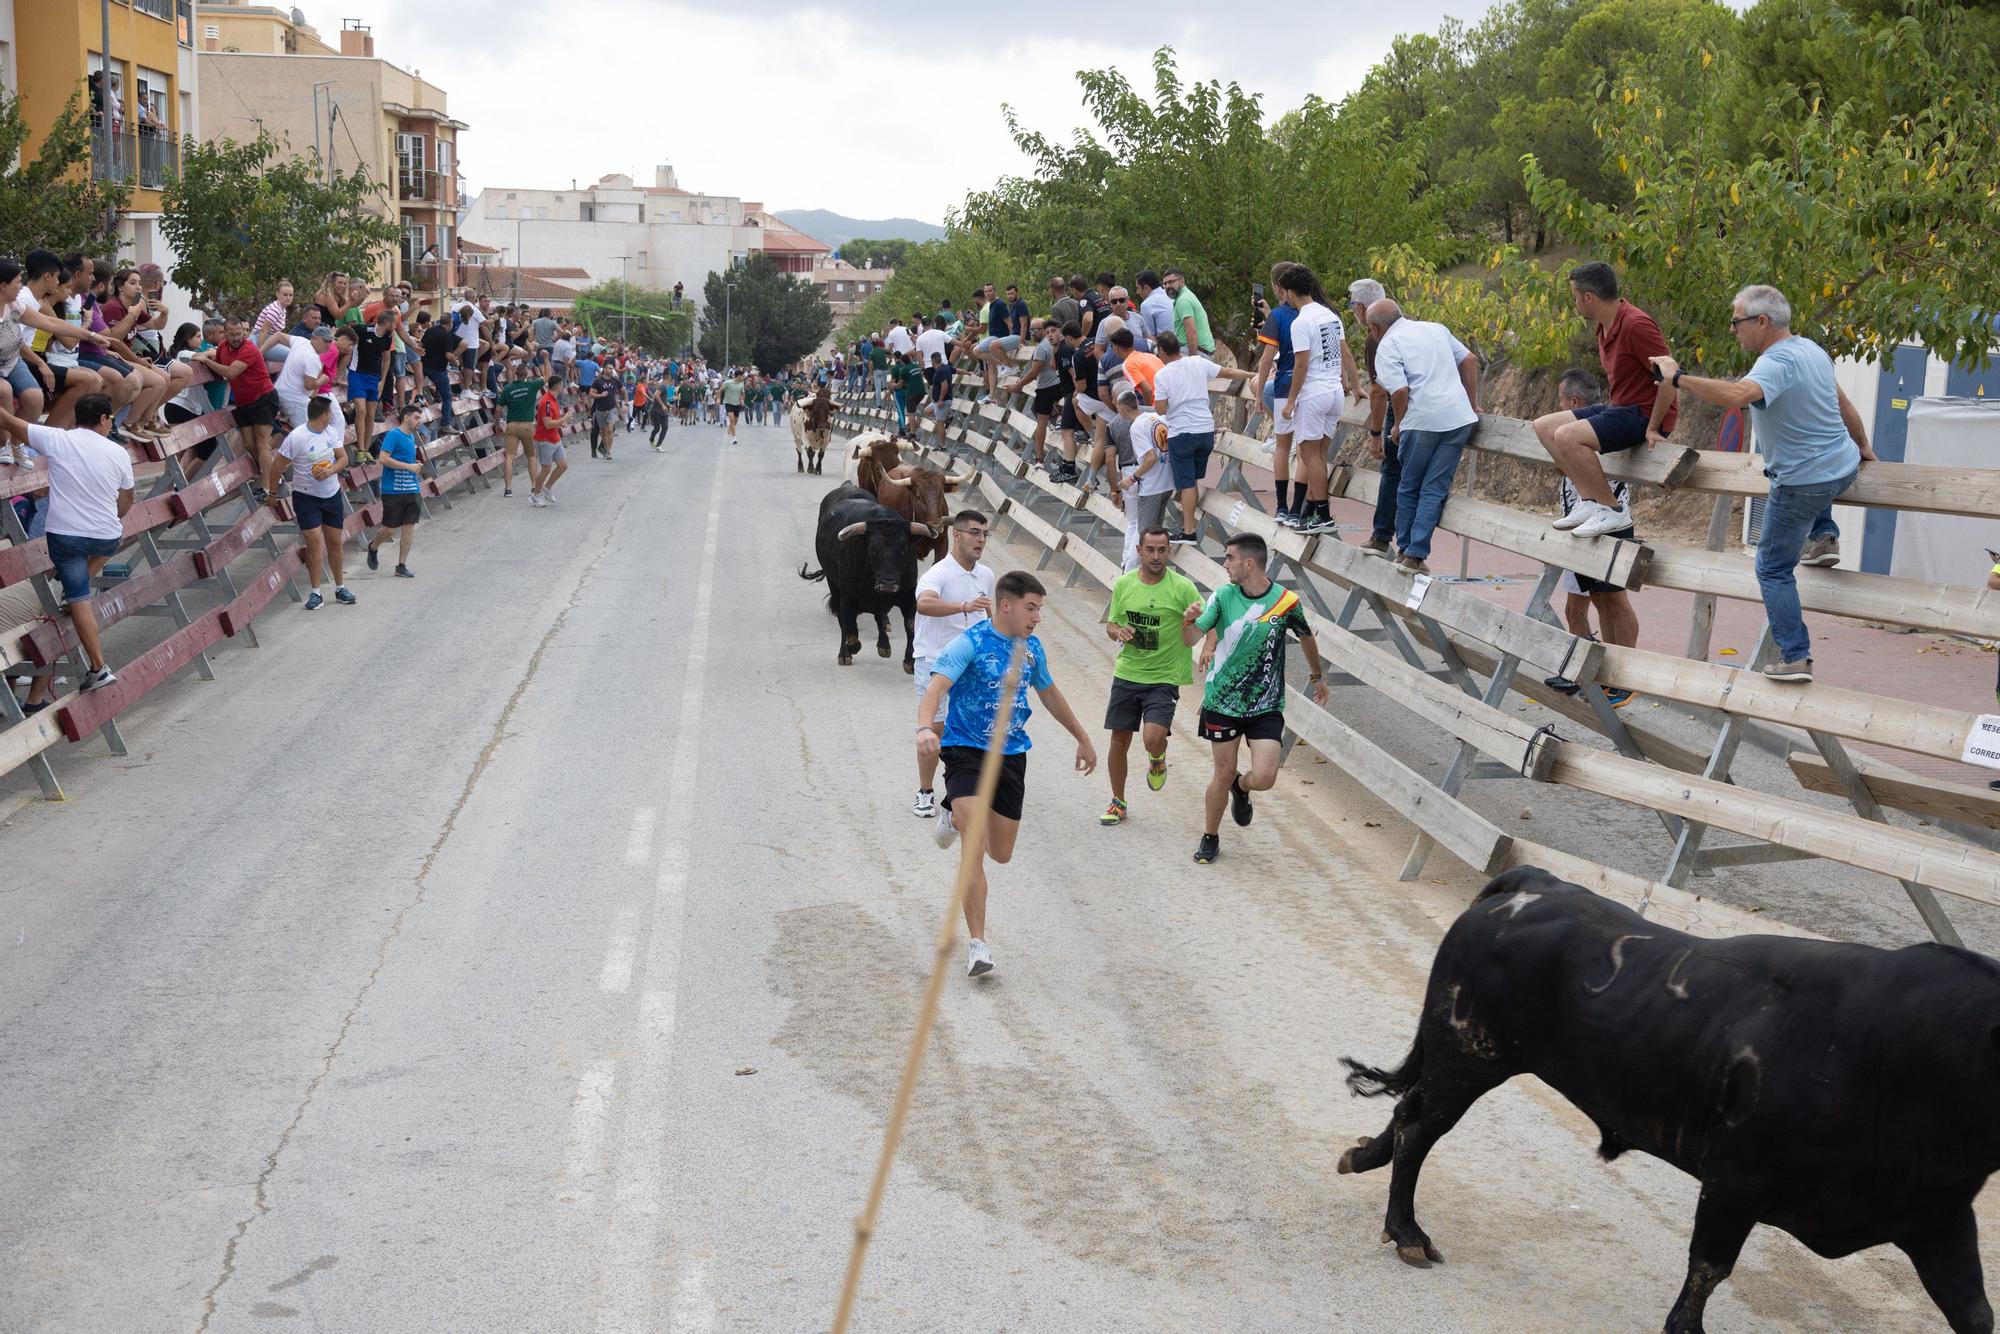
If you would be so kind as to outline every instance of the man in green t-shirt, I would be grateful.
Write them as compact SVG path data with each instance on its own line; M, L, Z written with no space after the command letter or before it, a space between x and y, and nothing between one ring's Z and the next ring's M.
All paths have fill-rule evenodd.
M1297 594L1274 583L1267 574L1268 547L1255 533L1240 533L1229 539L1223 564L1231 582L1220 586L1206 607L1190 607L1185 616L1183 642L1204 641L1199 664L1207 679L1198 732L1213 745L1214 771L1205 795L1205 831L1193 860L1208 865L1219 857L1219 824L1225 801L1239 827L1249 825L1253 812L1249 793L1275 786L1282 745L1287 633L1297 637L1308 661L1310 696L1323 706L1327 696L1318 649ZM1239 742L1249 740L1252 770L1245 776L1237 772Z
M1128 814L1124 791L1129 747L1135 731L1140 732L1149 761L1147 785L1158 792L1166 781L1166 751L1181 686L1192 683L1192 649L1179 632L1189 608L1200 609L1200 592L1184 575L1168 568L1171 541L1165 528L1153 527L1139 534L1137 567L1115 581L1106 622L1106 635L1121 646L1115 665L1105 725L1112 735L1107 760L1113 799L1099 820L1106 827L1123 823Z
M537 462L534 440L535 407L542 385L539 377L531 372L529 361L520 360L509 363L509 376L500 389L498 401L503 413L503 496L511 496L515 450L521 451L529 473L532 493L539 494L541 470Z
M869 363L872 375L873 405L876 409L881 409L884 404L883 396L888 387L890 358L890 354L885 345L878 341L873 341L869 354Z
M892 369L897 413L897 428L899 433L906 433L911 417L926 397L927 383L922 369L909 354L898 353L896 364Z
M727 413L728 429L728 439L733 442L736 438L738 422L744 407L746 385L739 372L732 371L721 387L721 401Z

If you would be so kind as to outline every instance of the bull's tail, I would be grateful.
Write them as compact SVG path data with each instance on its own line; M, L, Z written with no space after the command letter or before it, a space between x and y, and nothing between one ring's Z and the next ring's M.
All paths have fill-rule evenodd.
M1341 1062L1349 1071L1345 1081L1352 1095L1363 1097L1391 1095L1399 1097L1411 1090L1420 1080L1423 1069L1423 1039L1420 1031L1405 1061L1393 1071L1365 1065L1350 1057L1342 1057Z
M798 575L803 579L809 581L821 581L826 579L826 571L822 569L808 573L803 562Z

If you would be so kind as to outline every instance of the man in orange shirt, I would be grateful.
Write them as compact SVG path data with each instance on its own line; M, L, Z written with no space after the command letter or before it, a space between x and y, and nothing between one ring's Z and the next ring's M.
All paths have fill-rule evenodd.
M566 453L562 437L562 429L568 414L561 406L557 394L563 383L560 376L551 376L546 381L536 406L534 435L536 458L542 469L538 489L531 493L531 507L542 507L554 503L553 488L555 483L566 471Z
M1154 380L1163 363L1159 357L1136 349L1134 336L1130 328L1121 328L1111 334L1108 341L1120 360L1125 376L1139 392L1142 404L1150 405L1153 398Z

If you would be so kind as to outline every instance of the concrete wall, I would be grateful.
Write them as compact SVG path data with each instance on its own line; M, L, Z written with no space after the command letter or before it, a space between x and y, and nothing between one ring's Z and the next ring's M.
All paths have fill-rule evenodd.
M620 277L620 254L632 257L624 263L624 277L633 284L669 291L677 280L697 298L709 273L727 270L733 257L757 250L763 236L760 228L661 223L587 223L575 220L574 195L563 191L573 209L567 219L490 218L486 203L491 189L478 196L464 218L460 238L502 250L506 263L532 267L581 267L596 281ZM533 192L519 191L521 198Z

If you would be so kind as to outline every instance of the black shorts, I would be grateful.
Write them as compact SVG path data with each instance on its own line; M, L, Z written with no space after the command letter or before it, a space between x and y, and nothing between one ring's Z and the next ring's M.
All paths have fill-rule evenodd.
M1572 571L1578 590L1585 595L1609 593L1625 591L1618 585L1594 579ZM1629 526L1623 529L1600 535L1614 541L1636 541L1635 529Z
M346 513L342 497L337 493L326 498L294 491L290 501L301 533L320 527L343 529Z
M1600 454L1614 453L1644 445L1650 414L1647 410L1636 407L1604 404L1591 404L1572 410L1578 420L1589 422L1596 436L1597 447Z
M1240 738L1252 741L1282 741L1284 728L1282 711L1271 711L1244 718L1219 713L1204 707L1200 714L1198 734L1203 740L1214 742L1227 742Z
M232 411L233 419L237 427L242 428L274 425L280 410L280 401L274 389L251 403L235 406Z
M954 746L941 748L940 754L945 772L945 805L949 810L957 798L970 798L976 794L980 770L987 752L979 748ZM1016 821L1022 818L1025 790L1026 752L1004 756L991 810L994 815Z
M728 413L731 417L739 416L743 409L741 404L731 404L726 405Z
M1053 416L1056 410L1062 403L1065 397L1063 387L1059 384L1046 389L1037 390L1034 394L1032 408L1033 414L1037 416Z
M177 404L169 402L162 407L162 414L169 426L179 425L196 419L200 414L195 413Z
M416 524L421 519L421 504L419 494L405 492L384 494L382 498L382 527L399 527Z
M1143 722L1171 728L1179 696L1179 687L1173 684L1132 682L1114 676L1105 718L1105 729L1115 732L1136 732Z

